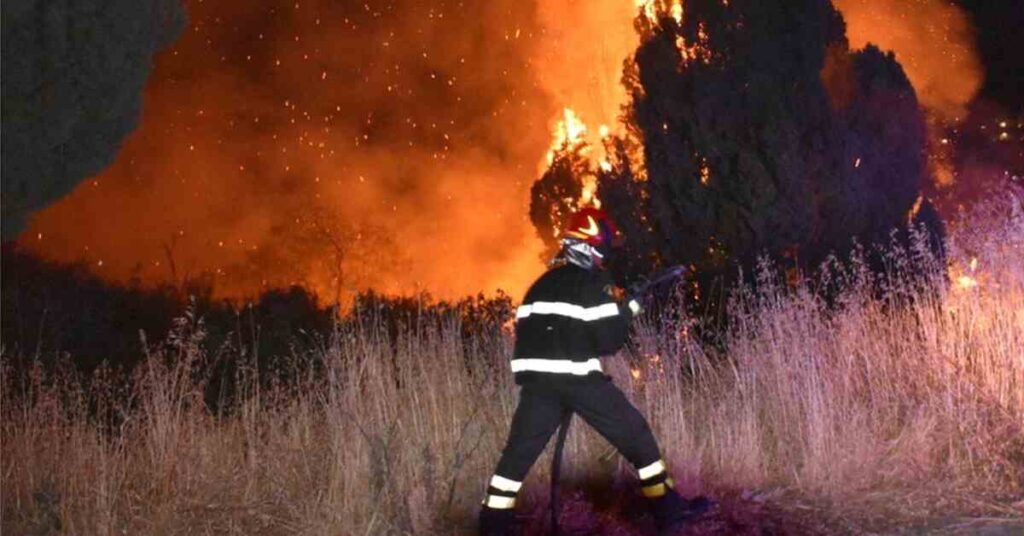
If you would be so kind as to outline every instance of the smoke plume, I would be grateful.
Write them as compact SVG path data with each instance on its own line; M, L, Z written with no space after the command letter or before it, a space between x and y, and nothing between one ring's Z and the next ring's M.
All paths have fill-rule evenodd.
M840 10L847 25L847 36L852 47L862 48L869 43L893 52L913 84L919 100L926 109L946 122L961 119L965 116L965 107L975 96L983 81L983 72L976 48L973 28L967 14L948 0L832 0L836 7Z
M186 0L190 23L175 45L160 55L144 93L145 114L113 163L36 216L18 240L49 259L87 261L104 278L155 285L207 277L220 297L250 296L275 285L304 284L328 300L344 301L365 288L404 293L426 290L441 298L502 288L517 296L542 268L542 245L529 221L529 189L546 165L552 132L565 107L573 108L588 128L586 138L597 152L599 125L621 128L615 120L628 99L621 83L623 64L640 43L632 22L639 7L635 0L465 2L281 0L262 2ZM971 89L944 93L930 55L969 54L969 28L946 16L942 2L929 0L915 14L960 30L930 38L919 30L897 42L881 40L898 29L859 20L858 12L901 10L899 2L840 1L854 47L863 39L896 49L898 58L915 53L932 78L919 78L912 65L906 67L923 103L946 111L961 105ZM69 103L130 103L142 80L113 72L100 94ZM113 142L102 158L48 191L47 201L62 196L82 177L101 170L117 147ZM4 126L9 127L8 86L14 75L8 66L11 6L4 5ZM54 127L67 140L84 145L115 137ZM168 34L149 31L150 44L117 38L149 55ZM8 155L13 152L4 136L4 226L8 230ZM26 155L32 147L71 148L69 142L36 143L25 137ZM931 42L944 36L961 40L954 46ZM21 176L53 176L42 169ZM24 204L26 212L46 203ZM132 126L121 120L121 135Z
M25 240L49 256L67 259L85 255L99 272L119 280L168 281L210 274L218 295L250 295L268 286L304 283L325 296L344 298L368 286L387 292L429 291L440 297L501 287L518 292L540 266L526 212L527 190L548 143L547 118L556 112L528 63L540 39L533 6L511 1L462 4L405 1L373 6L362 2L288 1L261 3L258 9L249 2L190 3L191 24L183 38L162 58L146 94L147 110L140 128L115 164L36 219Z

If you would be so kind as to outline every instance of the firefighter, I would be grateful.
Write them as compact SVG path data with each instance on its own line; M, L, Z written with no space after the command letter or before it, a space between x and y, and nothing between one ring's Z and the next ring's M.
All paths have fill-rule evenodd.
M644 497L649 499L659 533L670 534L709 508L707 499L685 500L673 490L673 484L647 421L603 372L599 357L616 353L626 342L630 321L641 309L635 298L622 303L615 299L611 277L605 270L617 232L613 222L600 209L586 208L573 215L561 238L561 249L548 270L531 286L516 314L515 343L511 366L521 393L505 448L489 482L480 515L480 533L485 536L514 535L514 506L525 476L561 422L565 411L579 416L605 438L636 468Z

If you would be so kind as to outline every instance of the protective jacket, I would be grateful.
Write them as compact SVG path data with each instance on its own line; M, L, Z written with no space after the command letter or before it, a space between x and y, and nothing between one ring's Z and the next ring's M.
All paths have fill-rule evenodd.
M617 352L626 341L632 314L629 308L618 303L613 294L613 281L604 270L586 270L569 262L545 272L530 288L516 314L516 339L511 365L517 384L526 384L538 379L561 379L576 380L596 378L605 378L599 357Z

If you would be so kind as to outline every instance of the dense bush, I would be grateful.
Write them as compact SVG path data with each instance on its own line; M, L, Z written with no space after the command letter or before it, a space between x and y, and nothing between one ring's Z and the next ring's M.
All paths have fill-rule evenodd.
M244 369L254 371L262 383L289 382L305 374L317 374L323 369L313 358L338 332L359 328L380 333L392 350L398 352L399 334L441 328L454 328L464 341L478 341L485 335L498 333L513 314L512 300L506 295L468 297L454 301L435 300L426 294L414 297L384 296L368 290L343 312L320 304L317 297L304 288L270 289L250 301L214 300L212 289L199 282L177 287L145 287L136 282L127 286L106 282L81 265L67 265L44 261L7 243L3 249L0 339L7 365L24 372L37 362L49 371L58 369L62 361L89 377L102 363L116 379L127 380L148 352L166 350L164 342L178 319L188 314L203 332L204 358L195 364L197 373L205 378L206 398L211 407L219 407L234 398L236 380Z

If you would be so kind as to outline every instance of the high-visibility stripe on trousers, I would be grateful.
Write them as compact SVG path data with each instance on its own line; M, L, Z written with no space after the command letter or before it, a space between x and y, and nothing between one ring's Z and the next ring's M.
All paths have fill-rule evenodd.
M487 493L483 503L486 507L494 509L510 509L514 508L516 501L516 497L522 485L522 482L509 479L496 474L491 479L488 486Z
M641 491L645 497L653 499L664 496L674 485L672 480L668 473L667 468L663 460L659 459L658 461L643 467L638 467L638 476L641 481Z

